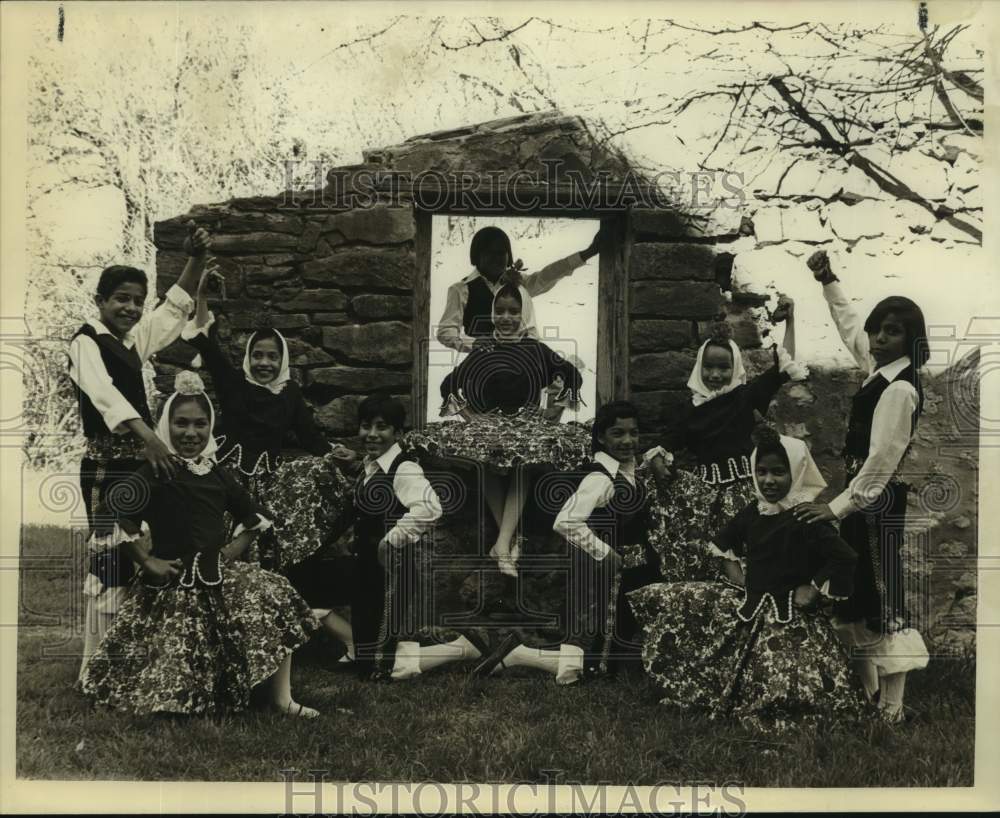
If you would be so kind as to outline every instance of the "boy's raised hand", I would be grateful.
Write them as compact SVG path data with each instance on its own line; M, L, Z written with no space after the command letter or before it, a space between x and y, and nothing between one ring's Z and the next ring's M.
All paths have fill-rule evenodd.
M807 265L813 273L815 279L819 282L825 284L835 278L832 270L827 252L824 250L818 250L811 255L807 260Z
M207 230L197 226L193 220L188 222L186 226L190 232L184 242L184 249L188 256L202 256L206 254L211 246L211 237Z

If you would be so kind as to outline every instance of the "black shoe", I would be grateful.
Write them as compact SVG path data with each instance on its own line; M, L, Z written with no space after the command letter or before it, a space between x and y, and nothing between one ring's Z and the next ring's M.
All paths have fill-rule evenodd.
M521 640L517 632L511 631L500 643L473 668L472 675L477 678L484 678L488 676L499 666L504 666L504 660L510 652L520 644Z
M392 682L391 672L384 670L376 670L369 675L369 682L385 684Z

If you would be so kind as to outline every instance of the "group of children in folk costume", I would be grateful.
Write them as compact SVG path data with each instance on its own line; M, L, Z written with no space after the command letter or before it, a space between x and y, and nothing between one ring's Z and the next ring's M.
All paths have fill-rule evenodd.
M843 648L814 609L820 595L838 599L836 626L852 647L865 691L893 718L900 714L904 672L927 661L918 633L908 628L899 585L898 545L906 489L894 478L879 489L893 500L872 512L858 488L872 485L872 475L894 470L907 444L889 426L906 405L919 414L920 314L913 302L893 302L859 330L826 265L815 261L838 327L859 363L871 352L878 367L854 400L846 454L861 458L849 490L829 507L812 502L824 485L803 443L786 438L749 440L755 411L763 413L783 381L804 376L785 350L769 371L747 383L739 347L726 337L703 343L690 382L693 402L678 439L695 460L695 471L677 469L662 446L637 458L638 412L625 401L600 407L590 430L540 411L540 394L555 381L560 405L577 404L581 374L536 338L531 300L596 252L596 245L531 277L520 277L506 235L489 227L472 241L475 272L450 290L442 340L470 353L442 385L445 407L465 418L403 435L404 407L390 398L372 397L358 411L365 458L322 440L288 371L288 345L276 330L251 335L240 374L215 347L202 291L194 323L187 330L213 376L224 412L221 456L215 450L213 409L199 384L180 378L155 432L134 378L135 364L180 335L209 240L202 230L191 234L192 261L163 304L135 330L146 286L104 275L99 290L100 323L115 340L100 348L104 379L86 378L79 347L70 350L88 439L104 439L125 420L146 442L146 466L133 457L117 468L125 502L109 503L111 449L105 450L103 471L84 461L80 485L92 488L96 579L108 588L128 580L107 569L117 544L141 567L141 576L94 655L91 644L81 671L81 688L103 702L136 711L202 712L246 706L251 689L262 684L274 706L292 715L316 715L290 697L289 653L320 626L310 608L351 605L351 625L329 613L323 624L353 647L357 667L374 678L406 679L451 660L476 659L480 676L517 664L549 670L564 685L606 669L613 653L628 652L641 628L644 665L674 702L772 723L784 713L859 711ZM413 598L429 570L431 532L441 515L441 504L417 461L424 452L488 465L487 499L497 534L492 552L502 572L517 577L517 525L527 492L509 472L534 463L577 475L552 525L572 553L570 630L559 650L528 648L515 636L490 644L470 632L445 645L419 646L422 600ZM267 514L313 521L317 474L339 476L326 485L339 512L335 530L306 536L307 523L282 531L271 567L293 579L236 559L259 532L275 528ZM354 545L349 558L326 559L320 546L354 524ZM315 456L283 465L276 458L288 430ZM700 682L684 685L663 670L683 666ZM125 419L106 396L115 393L137 409ZM812 674L789 672L803 660L803 644L817 668ZM104 303L123 303L133 297L126 320ZM151 529L151 552L137 539L143 522ZM718 581L709 554L725 567L726 582ZM698 614L718 624L715 629L693 627ZM273 495L298 485L279 507ZM842 517L843 542L828 521ZM239 523L229 536L224 515ZM192 646L187 632L206 635ZM290 479L273 478L285 466Z

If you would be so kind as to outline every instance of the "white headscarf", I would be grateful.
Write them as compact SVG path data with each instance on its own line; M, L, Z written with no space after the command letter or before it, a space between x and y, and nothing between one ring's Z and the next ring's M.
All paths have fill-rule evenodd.
M698 351L693 370L687 382L687 386L692 392L692 401L694 405L698 406L733 390L747 381L747 375L742 360L741 348L731 339L728 340L729 348L732 354L733 362L733 372L731 382L720 389L713 391L706 386L702 379L702 366L705 349L709 344L720 346L719 341L710 339L702 343Z
M788 457L792 481L789 493L775 504L766 500L758 487L755 469L756 465L757 448L751 453L751 472L753 476L758 508L761 514L776 514L800 503L812 502L827 485L813 459L805 441L780 434L779 441Z
M167 399L164 405L156 427L156 435L166 446L170 452L189 462L197 462L204 458L215 462L218 447L214 435L214 427L215 419L214 408L211 401L205 392L202 380L195 372L183 371L176 375L174 385L175 391ZM170 431L170 412L174 401L180 396L186 397L194 395L203 395L209 407L209 431L208 440L204 449L196 458L184 458L178 453L171 440Z
M531 296L523 285L519 285L518 290L521 296L522 305L521 320L521 325L517 337L519 338L529 334L533 335L537 338L537 329L535 321L535 315ZM504 290L502 288L498 290L493 299L492 316L495 320L497 296ZM494 338L498 337L494 328Z
M274 394L279 394L285 387L290 379L289 360L289 355L287 343L284 337L277 329L272 330L280 341L282 357L277 376L271 381L267 383L261 383L255 379L251 373L250 362L251 347L260 331L253 332L247 341L242 366L246 380L253 384L269 390Z

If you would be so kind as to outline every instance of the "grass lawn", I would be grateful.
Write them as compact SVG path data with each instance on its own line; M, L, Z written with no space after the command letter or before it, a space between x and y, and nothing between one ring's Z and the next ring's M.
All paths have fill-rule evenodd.
M336 670L317 642L297 654L292 684L297 699L324 712L312 723L256 711L216 720L164 717L137 718L96 710L72 688L79 660L71 656L43 656L43 649L69 654L79 649L68 620L75 583L64 561L53 561L51 570L32 558L64 556L68 546L66 529L31 527L24 530L22 554L29 559L21 578L21 623L18 647L17 772L22 778L237 781L281 781L281 769L330 770L329 780L532 782L546 781L650 784L669 781L733 781L749 786L795 787L864 786L972 786L974 762L974 664L967 660L938 660L908 681L907 701L916 711L914 719L899 729L874 724L861 731L821 734L806 730L775 737L710 722L699 716L660 707L655 690L642 675L559 689L549 676L511 670L502 679L470 680L465 667L453 665L409 683L373 685Z

